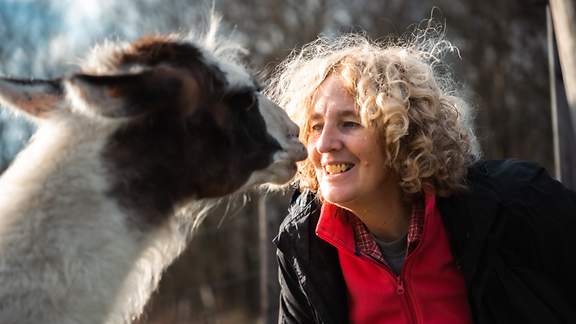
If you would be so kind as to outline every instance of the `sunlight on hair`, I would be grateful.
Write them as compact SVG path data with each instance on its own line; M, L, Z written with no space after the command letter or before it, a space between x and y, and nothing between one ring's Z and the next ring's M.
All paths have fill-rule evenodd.
M366 126L379 129L388 164L401 178L400 185L407 194L420 192L423 186L432 187L442 196L465 188L464 180L467 167L480 157L480 150L471 125L472 109L460 95L449 69L444 60L446 54L455 53L459 56L458 49L445 38L445 26L430 19L415 27L413 32L395 39L373 40L358 34L347 34L332 38L322 37L293 52L276 70L267 92L301 127L300 139L307 144L309 131L307 122L317 89L330 74L337 73L343 78L345 88L354 95L362 122ZM299 162L299 172L294 181L302 188L318 190L313 167L309 161Z

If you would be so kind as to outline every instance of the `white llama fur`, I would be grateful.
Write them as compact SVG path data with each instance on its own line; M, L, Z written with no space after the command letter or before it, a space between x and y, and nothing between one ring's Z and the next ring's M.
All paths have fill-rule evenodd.
M94 104L87 104L76 86L64 78L64 100L38 120L38 130L31 141L0 179L0 323L61 324L129 323L140 314L150 295L156 287L162 272L183 250L196 223L194 217L218 198L188 201L185 205L173 208L185 208L186 212L177 213L152 229L142 230L130 225L134 216L110 197L109 189L111 185L107 168L101 156L108 137L122 126L125 118L111 118L99 115ZM268 167L251 173L250 177L238 191L266 182L286 182L295 173L294 162L305 157L303 146L296 140L297 129L280 109L262 96L258 94L260 110L266 123L267 130L282 147ZM83 71L97 75L106 74L139 73L147 68L137 65L118 68L111 58L129 48L131 44L109 42L96 49L82 67ZM211 38L209 47L193 41L202 50L205 60L217 65L224 73L231 87L251 82L248 73L232 59L229 52L221 54ZM11 84L0 79L0 104L16 108L20 104L12 98ZM104 101L113 106L122 102Z

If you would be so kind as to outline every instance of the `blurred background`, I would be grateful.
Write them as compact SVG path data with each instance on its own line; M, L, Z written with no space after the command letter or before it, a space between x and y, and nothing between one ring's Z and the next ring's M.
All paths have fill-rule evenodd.
M561 75L550 62L546 7L549 1L541 0L416 0L215 0L214 7L223 17L223 30L238 37L250 51L245 61L264 83L271 70L294 48L315 39L319 35L334 35L344 32L363 32L375 39L404 34L433 13L446 27L447 38L459 49L460 54L447 57L460 89L476 109L476 126L485 159L512 158L533 160L543 165L553 174L557 174L558 166L555 162L554 139L555 130L551 112L553 102L567 99L556 94L562 86L551 87L551 80L562 81ZM137 323L276 323L278 287L276 281L275 252L272 240L287 209L289 193L263 195L250 192L242 210L216 210L202 226L186 253L167 271L145 314ZM213 3L192 0L0 0L0 74L6 76L48 78L75 71L80 58L96 43L108 39L132 40L143 34L182 31L199 28ZM6 168L34 131L34 126L0 110L0 173ZM562 144L574 148L573 130L569 124ZM567 159L566 176L574 178L575 161Z

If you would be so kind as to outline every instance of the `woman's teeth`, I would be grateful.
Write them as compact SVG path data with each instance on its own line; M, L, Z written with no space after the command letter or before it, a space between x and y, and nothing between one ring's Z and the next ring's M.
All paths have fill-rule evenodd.
M330 175L342 173L348 171L355 165L346 163L342 163L340 164L330 164L325 166L325 171Z

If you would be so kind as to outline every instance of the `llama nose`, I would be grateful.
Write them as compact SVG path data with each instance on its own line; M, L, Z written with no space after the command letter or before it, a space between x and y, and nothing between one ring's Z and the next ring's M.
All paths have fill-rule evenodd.
M297 161L301 161L306 159L308 154L306 148L303 143L299 141L298 133L296 132L295 134L291 134L290 138L292 145L292 149L291 149L293 157L293 160Z
M303 144L299 142L298 144L299 147L295 155L294 161L300 161L305 160L308 156L307 150Z

